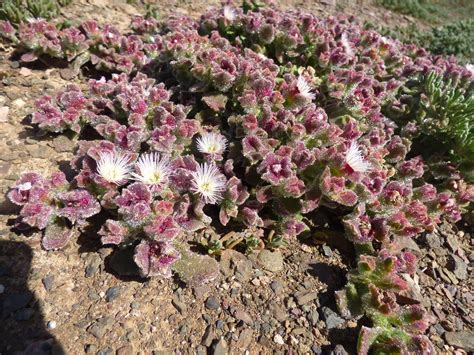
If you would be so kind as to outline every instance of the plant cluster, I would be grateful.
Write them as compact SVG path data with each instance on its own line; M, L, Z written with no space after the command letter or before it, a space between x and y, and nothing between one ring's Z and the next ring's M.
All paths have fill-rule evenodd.
M453 161L450 173L439 184L433 180L434 168L412 152L414 137L424 132L424 120L410 120L406 96L421 109L462 122L467 97L459 98L452 87L472 85L473 73L452 61L433 56L416 46L404 44L363 28L352 18L334 16L323 20L307 13L227 7L204 14L198 21L176 16L162 23L150 18L134 18L131 33L121 34L110 26L90 22L61 30L44 20L22 25L17 33L6 21L0 25L11 30L6 36L28 53L25 60L50 57L71 61L85 53L81 65L94 65L108 77L90 79L88 91L71 85L55 95L38 99L32 121L42 129L54 132L73 131L81 138L71 165L77 174L70 183L59 173L46 180L35 173L25 173L10 191L9 199L22 206L19 223L44 230L43 247L48 250L64 247L86 218L101 213L105 221L99 232L103 244L134 249L134 259L143 276L171 276L174 269L181 276L195 258L185 245L197 230L215 233L230 230L239 235L231 244L213 240L205 244L213 255L228 245L241 245L248 251L264 246L275 248L298 236L310 236L319 228L316 212L320 210L339 218L359 254L358 268L350 273L348 287L337 295L342 313L348 316L368 315L374 327L361 329L358 351L429 351L431 345L423 334L430 320L420 305L406 307L397 302L399 295L410 296L414 283L408 281L415 270L415 257L404 250L406 239L435 228L443 217L454 223L474 199L474 186L466 184ZM208 280L216 275L206 267L200 269L199 281ZM398 112L397 121L390 117L391 112ZM450 96L440 95L437 91L455 93ZM414 78L424 85L411 85Z
M7 20L14 24L15 26L28 21L29 19L38 18L50 19L57 16L61 7L69 5L73 0L4 0L0 6L0 20Z

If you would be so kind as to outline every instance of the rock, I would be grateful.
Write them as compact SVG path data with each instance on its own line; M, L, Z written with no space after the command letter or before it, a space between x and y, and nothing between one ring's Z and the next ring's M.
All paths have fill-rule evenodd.
M227 355L228 353L228 348L227 344L225 340L221 338L213 347L212 352L213 355Z
M5 290L5 286L2 284L0 284L0 294L3 294Z
M305 290L305 291L296 292L294 295L298 304L301 306L306 304L317 299L318 295L318 293Z
M427 233L425 240L429 248L434 251L437 255L445 255L445 251L443 247L442 248L443 243L442 238L439 234L435 233L429 233L428 235Z
M283 288L283 284L280 282L275 280L271 282L270 286L273 291L273 292L277 293L281 291Z
M112 287L107 290L105 294L105 298L107 302L110 302L114 300L119 296L121 291L121 287L117 286L118 287Z
M188 286L201 285L208 283L216 279L220 273L220 267L216 259L206 255L199 255L184 248L180 248L181 257L173 263L173 269L176 274L179 275L180 280L188 285Z
M113 318L109 317L105 317L100 319L96 322L91 325L87 330L90 333L99 339L103 337L108 330L109 330L113 323Z
M240 349L247 349L251 343L253 339L253 332L250 328L245 328L241 332L237 341L235 344L236 347Z
M288 312L286 308L279 304L275 302L276 303L272 303L269 308L272 313L274 318L278 321L281 322L285 321L288 317Z
M332 329L337 327L345 322L342 318L337 315L337 313L332 310L328 307L322 307L322 312L326 325L327 329Z
M217 320L216 323L216 328L220 330L223 329L225 324L224 321L220 320Z
M97 346L93 344L87 344L85 347L85 353L88 354L96 354L97 350Z
M54 153L53 149L52 149L47 146L36 144L38 145L25 145L26 149L32 158L40 158L45 159L50 157L54 155Z
M47 324L47 328L50 329L55 329L57 326L57 322L55 321L49 321Z
M103 349L96 354L98 355L112 355L114 354L114 350L110 347L105 347L107 348Z
M344 348L342 345L339 344L335 346L334 350L333 350L329 353L332 355L348 355L348 353Z
M238 310L234 313L234 317L239 320L249 325L253 325L253 321L249 314L242 310Z
M285 344L284 340L280 334L275 334L274 338L273 339L273 340L276 344L283 345Z
M74 148L75 144L75 142L69 138L64 135L60 135L55 138L54 139L52 143L53 148L58 152L72 152Z
M26 321L30 319L33 315L34 314L34 310L31 308L23 308L15 312L15 319L18 321Z
M3 305L3 318L7 317L10 314L27 306L32 298L32 294L28 292L22 292L18 293L13 293L8 295L4 298Z
M278 251L272 252L266 249L261 251L258 255L258 261L262 268L271 272L277 272L282 270L283 268L283 259L282 254Z
M452 346L463 349L467 352L474 352L474 332L470 331L462 331L458 332L447 332L443 334L447 343Z
M75 78L79 73L80 72L76 69L72 68L62 68L59 72L62 79L67 80L71 80Z
M313 310L315 311L310 312L307 317L308 321L312 324L311 325L315 326L319 320L319 314L317 310Z
M312 352L315 354L322 354L322 350L320 346L316 344L313 344L311 348Z
M26 77L31 75L32 74L32 70L26 67L22 67L19 71L19 74Z
M172 301L173 306L182 314L184 314L187 310L187 308L185 304L177 299L178 298L173 298Z
M136 353L134 351L134 350L133 346L129 345L125 346L124 346L118 349L117 348L116 355L128 355Z
M8 122L9 107L5 106L1 107L0 108L0 123L3 123Z
M331 249L328 245L324 244L322 247L323 251L323 254L327 257L332 257L333 253Z
M208 297L205 303L205 307L208 309L212 310L216 310L219 309L220 305L216 298L212 296L211 296L209 297Z
M88 262L85 272L85 276L89 278L96 274L99 269L99 268L102 263L102 261L99 255L94 253L92 253L87 256Z
M42 282L44 287L46 291L51 291L52 287L53 289L54 281L54 276L52 275L48 275L42 279Z
M215 335L213 330L212 326L208 325L206 329L202 338L201 343L203 345L207 347L209 347L210 346Z
M231 250L224 250L222 253L220 263L221 269L221 273L227 278L234 276L237 281L244 283L248 281L251 277L252 273L252 264L250 260L244 255L234 250L230 249Z
M468 265L462 258L454 254L452 256L451 254L451 259L449 264L449 268L453 273L457 279L462 280L463 280L467 279L468 275L467 269Z

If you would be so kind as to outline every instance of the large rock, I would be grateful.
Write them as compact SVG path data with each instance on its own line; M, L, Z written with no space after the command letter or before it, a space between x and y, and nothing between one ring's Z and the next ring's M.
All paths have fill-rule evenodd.
M258 258L258 262L262 268L268 271L275 272L281 271L283 268L283 259L282 254L278 251L272 252L268 250L263 250L259 253Z
M470 331L462 331L458 332L445 332L445 339L448 344L455 347L460 348L468 352L474 351L474 332Z

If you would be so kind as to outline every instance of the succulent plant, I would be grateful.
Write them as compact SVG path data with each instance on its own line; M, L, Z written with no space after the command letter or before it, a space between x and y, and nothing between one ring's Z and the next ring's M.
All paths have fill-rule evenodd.
M429 319L420 307L398 305L396 293L409 293L411 285L404 279L415 271L415 257L396 248L398 241L434 229L443 218L456 223L474 199L474 188L464 180L456 161L443 169L450 177L441 181L433 177L444 173L440 165L437 169L429 158L413 152L424 121L410 121L412 106L464 122L470 97L457 95L453 82L472 87L473 72L449 60L432 56L418 46L406 45L363 28L351 17L318 18L310 14L244 5L243 9L227 6L205 14L197 21L179 15L160 22L155 18L133 18L131 32L123 34L110 25L87 21L76 27L61 28L41 19L21 26L18 31L4 21L0 25L10 30L3 35L18 45L25 61L56 58L77 68L83 65L95 66L99 73L83 91L72 84L53 96L38 99L32 121L44 130L55 132L73 131L80 138L71 165L76 174L70 183L59 174L48 181L35 172L24 174L9 193L11 201L23 206L19 221L44 231L43 244L46 249L62 248L74 235L75 227L99 212L105 217L99 233L103 244L134 249L134 259L143 277L180 275L187 283L208 281L216 277L216 262L190 251L186 243L197 236L196 231L237 231L233 238L201 238L209 254L219 255L223 248L240 247L248 252L262 247L277 248L290 239L317 231L314 211L321 209L341 220L347 235L359 253L359 268L349 274L347 290L338 294L342 310L347 316L368 315L374 326L361 328L359 352L421 351L431 346L423 334ZM439 73L449 84L441 84L431 72ZM424 87L413 79L431 77Z

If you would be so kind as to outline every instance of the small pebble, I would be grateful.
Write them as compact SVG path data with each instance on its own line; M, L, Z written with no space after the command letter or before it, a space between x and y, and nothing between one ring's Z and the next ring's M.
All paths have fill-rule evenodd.
M50 329L54 329L58 326L57 325L56 321L49 321L47 324L47 328Z
M216 299L216 298L211 296L209 297L208 297L205 303L206 308L210 309L211 310L216 310L220 307L219 303Z
M4 293L5 289L5 286L2 284L0 284L0 294Z
M273 337L274 342L280 345L284 345L285 343L281 335L279 334L275 334L274 339Z

